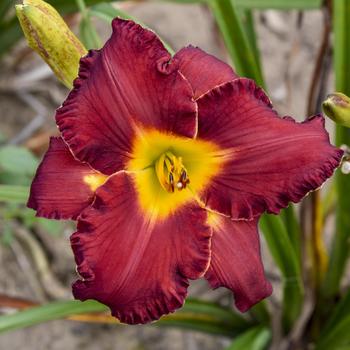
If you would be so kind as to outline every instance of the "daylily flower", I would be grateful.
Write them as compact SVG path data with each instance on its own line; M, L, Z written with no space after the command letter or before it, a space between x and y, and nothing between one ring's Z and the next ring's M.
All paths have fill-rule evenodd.
M277 214L291 202L298 202L310 191L317 189L331 175L341 160L342 151L330 145L322 115L315 116L300 124L289 117L280 118L274 110L268 97L252 80L238 77L228 65L197 48L185 47L172 58L155 34L130 21L114 19L113 34L101 50L93 51L81 59L79 76L74 83L74 88L55 116L62 137L53 139L33 182L28 206L36 210L39 216L58 219L78 219L77 231L70 237L80 278L73 286L74 296L80 300L95 299L109 306L115 316L123 322L132 324L152 321L182 306L190 279L206 278L214 289L222 285L232 290L237 308L243 312L272 293L272 288L265 276L261 260L257 225L260 215L265 212Z

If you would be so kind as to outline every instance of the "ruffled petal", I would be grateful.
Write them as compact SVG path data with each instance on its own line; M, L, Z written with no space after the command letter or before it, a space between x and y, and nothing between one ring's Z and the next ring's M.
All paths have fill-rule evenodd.
M263 299L271 295L272 291L272 286L265 276L260 254L260 247L257 226L257 219L250 221L233 221L226 217L216 214L211 214L210 222L213 229L211 262L205 277L213 288L224 287L230 289L233 293L236 307L242 312L244 312Z
M95 299L109 306L113 315L123 322L131 324L145 323L156 319L182 306L187 292L188 279L196 279L204 274L209 264L211 228L206 224L207 212L192 202L171 214L166 218L158 219L156 214L152 215L143 211L139 204L132 176L122 172L112 176L105 185L97 190L95 203L83 212L78 221L78 231L72 235L71 241L79 273L82 278L73 285L74 296L80 300Z
M95 189L105 181L107 177L90 168L87 164L81 163L74 158L68 147L60 137L51 137L49 148L37 171L31 187L30 195L27 206L37 211L37 216L55 219L76 219L83 209L90 205L93 200Z
M261 89L257 87L253 81L240 78L213 90L198 100L199 112L199 118L198 139L210 140L226 151L226 162L217 176L213 178L202 194L202 198L208 207L236 219L251 219L265 211L276 214L290 202L298 202L310 191L314 190L321 186L324 181L331 176L341 160L343 152L330 144L328 134L324 127L324 119L320 114L302 123L297 123L291 117L280 118L272 108L268 98Z
M173 58L179 60L179 69L184 75L191 85L194 92L194 98L196 99L208 91L217 86L237 78L238 77L230 66L222 61L198 48L192 46L188 46L180 50Z
M116 18L112 24L113 32L111 37L100 51L92 51L85 57L81 58L79 76L74 83L74 88L64 103L62 107L57 110L56 120L64 139L68 144L76 157L82 161L88 162L94 168L106 174L111 174L124 168L130 157L131 143L138 128L154 128L158 130L190 137L195 136L197 125L197 112L190 85L178 71L178 63L171 61L171 57L155 34L132 22Z

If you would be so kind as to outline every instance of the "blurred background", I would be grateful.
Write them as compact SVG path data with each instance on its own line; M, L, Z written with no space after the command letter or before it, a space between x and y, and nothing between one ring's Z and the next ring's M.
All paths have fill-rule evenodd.
M17 192L3 190L0 206L0 295L7 295L38 303L71 298L70 285L75 278L74 261L69 242L69 236L74 230L74 223L53 221L34 218L35 212L25 208L26 186L30 184L40 159L48 146L49 136L57 134L54 118L55 110L67 96L68 89L59 83L49 68L35 52L30 49L14 22L14 5L19 2L0 0L1 21L0 33L0 184L17 186ZM269 96L280 115L290 115L300 121L311 113L320 112L320 103L334 89L331 48L322 48L327 27L327 19L321 7L303 10L301 6L298 10L254 9L253 15L263 74ZM199 350L226 349L232 340L222 335L211 335L193 331L170 328L160 328L156 325L140 326L128 326L58 320L9 333L0 334L0 349L57 350L85 349L118 350ZM176 51L190 43L232 64L213 14L206 4L159 1L125 1L113 3L114 8L121 9L154 30ZM276 317L272 316L272 327L279 328L278 305L281 294L281 277L263 241L262 245L266 271L275 288L275 292L268 301L268 306L277 305ZM205 281L196 281L190 287L190 296L232 307L232 298L227 290L210 291ZM92 16L91 20L103 43L111 33L110 25L97 16ZM63 11L65 20L78 36L81 16L78 11ZM319 91L316 97L311 96L320 54L322 58L322 75ZM334 225L334 216L330 215L325 225L325 236L328 243L332 232L330 228ZM0 308L1 313L11 312L11 302L7 307ZM333 134L332 123L327 120L327 128ZM318 101L310 108L310 96Z

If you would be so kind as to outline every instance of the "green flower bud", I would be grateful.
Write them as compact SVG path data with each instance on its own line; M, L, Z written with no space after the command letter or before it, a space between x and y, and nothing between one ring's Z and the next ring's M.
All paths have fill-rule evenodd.
M350 98L344 94L339 92L335 92L335 93L328 95L326 100L324 101L322 105L324 113L336 123L350 128Z
M79 61L81 57L85 55L87 51L83 45L79 40L72 32L59 14L52 6L41 0L24 0L22 5L16 5L16 13L23 31L30 47L38 53L42 58L51 68L60 81L69 88L72 88L73 80L77 77L79 66Z

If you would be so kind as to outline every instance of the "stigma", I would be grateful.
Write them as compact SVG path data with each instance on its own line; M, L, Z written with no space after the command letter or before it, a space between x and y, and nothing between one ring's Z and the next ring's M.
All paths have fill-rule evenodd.
M181 157L176 157L172 152L168 151L161 155L155 163L155 171L157 175L159 181L163 189L170 193L172 193L176 190L180 191L186 188L190 181L188 177L187 171L183 164Z

